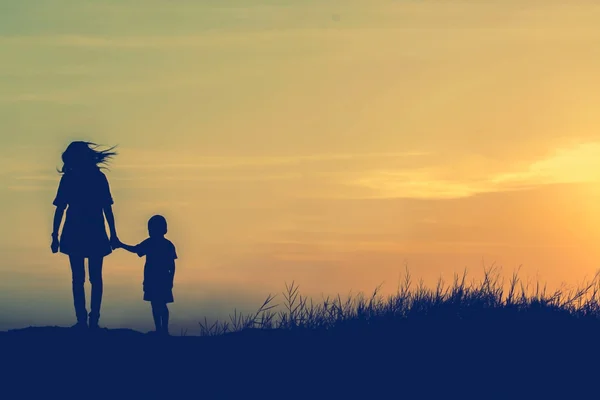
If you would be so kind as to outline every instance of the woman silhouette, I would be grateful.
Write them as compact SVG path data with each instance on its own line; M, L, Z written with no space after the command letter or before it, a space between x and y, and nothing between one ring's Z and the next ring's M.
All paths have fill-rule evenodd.
M91 285L91 311L89 315L89 328L98 328L103 288L102 274L103 258L111 253L114 246L118 241L112 208L113 201L108 181L101 169L115 154L114 147L101 151L98 145L89 142L75 141L70 144L62 155L63 168L59 171L62 175L56 197L53 203L56 207L54 217L51 249L53 253L60 252L69 256L72 275L72 288L74 304L77 320L76 328L88 328L88 322L84 287L85 277L84 259L88 259L89 278ZM59 242L59 230L65 209L67 209L66 219ZM110 230L110 241L107 235L105 225L105 216Z

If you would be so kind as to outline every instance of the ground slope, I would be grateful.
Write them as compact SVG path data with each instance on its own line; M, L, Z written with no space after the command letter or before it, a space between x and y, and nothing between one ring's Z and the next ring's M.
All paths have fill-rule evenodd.
M325 332L251 331L215 337L153 337L131 330L110 330L81 334L67 328L50 327L25 329L0 333L2 392L21 398L55 397L80 398L240 398L376 398L382 395L386 398L550 398L586 396L597 398L598 363L600 330L597 323L570 321L540 321L503 324L467 322L449 324L443 321L417 321L405 326L356 326Z

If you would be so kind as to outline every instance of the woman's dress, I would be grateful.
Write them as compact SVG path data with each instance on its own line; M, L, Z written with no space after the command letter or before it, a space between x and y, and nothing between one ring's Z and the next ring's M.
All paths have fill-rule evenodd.
M62 176L55 199L53 204L58 207L67 207L66 218L60 239L60 253L87 258L92 257L103 257L111 254L112 250L106 229L104 213L104 208L113 204L112 196L107 178L99 168L86 173L67 172Z

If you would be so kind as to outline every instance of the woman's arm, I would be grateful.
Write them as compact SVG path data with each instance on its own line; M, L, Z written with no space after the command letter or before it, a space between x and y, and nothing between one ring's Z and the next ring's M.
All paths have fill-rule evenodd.
M60 226L61 225L65 209L65 207L59 206L55 208L55 211L53 221L53 228L52 237L54 238L58 238L59 234Z
M104 207L104 212L106 219L107 222L109 226L110 234L110 239L111 245L114 249L119 242L119 241L116 230L114 214L113 213L112 207L113 206L109 205Z
M64 216L65 207L59 206L61 207L56 207L53 220L53 228L52 237L51 250L53 253L57 253L59 249L59 234L60 226L62 222L63 214Z
M104 207L104 212L107 222L109 226L110 232L111 237L117 237L115 222L112 206L109 205Z

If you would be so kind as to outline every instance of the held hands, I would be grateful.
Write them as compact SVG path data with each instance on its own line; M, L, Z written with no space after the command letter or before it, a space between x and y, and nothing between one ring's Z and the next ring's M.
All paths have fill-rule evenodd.
M113 250L116 249L117 249L122 247L122 243L116 235L112 236L111 235L110 242L111 246Z

